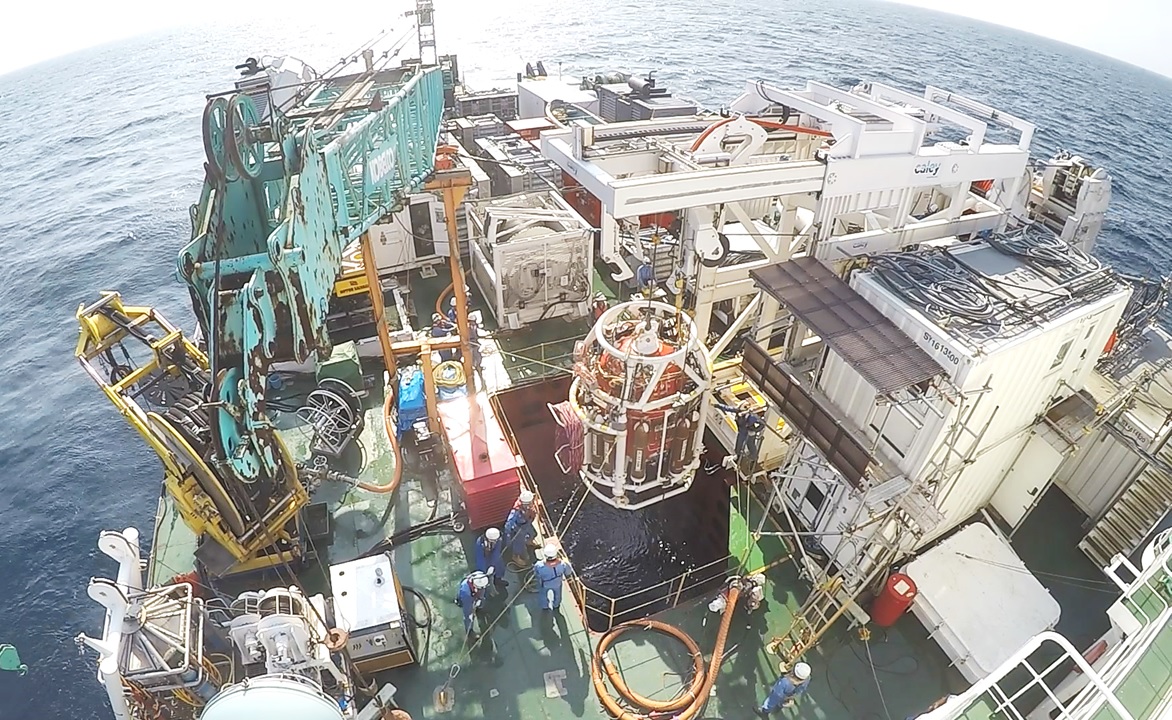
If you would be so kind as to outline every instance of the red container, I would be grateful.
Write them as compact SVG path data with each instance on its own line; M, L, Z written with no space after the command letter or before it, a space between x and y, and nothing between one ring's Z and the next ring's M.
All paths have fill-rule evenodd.
M452 453L453 467L462 487L471 530L478 530L493 526L501 528L520 491L520 468L524 464L514 453L483 393L477 393L475 406L462 397L442 403L437 408L448 445Z
M889 627L895 623L904 612L910 607L916 596L917 590L915 583L910 577L901 573L894 573L887 580L883 589L872 603L870 614L872 622L879 627Z

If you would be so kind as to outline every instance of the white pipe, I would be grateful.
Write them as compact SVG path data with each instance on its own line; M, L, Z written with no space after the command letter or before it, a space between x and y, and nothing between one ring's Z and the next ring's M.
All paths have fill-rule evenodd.
M763 293L759 291L716 343L707 351L710 358L718 357L722 351L726 348L745 325L749 317L755 313L759 307L762 301Z
M131 720L131 714L122 683L122 677L119 671L117 657L112 656L104 658L99 664L98 676L106 691L114 716L119 720Z

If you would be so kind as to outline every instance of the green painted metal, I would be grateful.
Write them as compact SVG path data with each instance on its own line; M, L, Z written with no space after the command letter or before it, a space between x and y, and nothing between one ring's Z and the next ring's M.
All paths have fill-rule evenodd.
M19 653L14 646L7 644L0 644L0 671L10 671L17 672L22 676L26 675L28 671L28 667L20 661Z
M195 312L207 339L217 406L213 435L218 468L246 484L273 482L281 463L276 436L264 408L265 378L272 362L329 358L332 346L326 327L326 316L344 249L382 217L401 208L408 195L420 189L432 171L444 107L442 71L435 69L380 71L326 80L302 103L263 122L251 97L241 94L210 99L203 115L207 175L199 203L192 208L193 239L178 257L178 274L189 286Z

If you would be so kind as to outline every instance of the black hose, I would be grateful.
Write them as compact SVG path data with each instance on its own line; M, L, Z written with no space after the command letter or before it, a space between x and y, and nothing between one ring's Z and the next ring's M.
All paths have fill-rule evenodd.
M425 630L425 635L420 663L422 665L426 665L430 647L430 642L434 617L432 606L427 599L421 592L410 586L402 585L402 590L414 596L420 602L426 613L427 618L425 623L421 623L414 615L414 613L409 613L412 621L417 628L421 628Z
M575 304L585 302L591 298L588 295L580 299L564 299L555 301L546 306L538 321L541 321L546 319L551 309L563 304Z
M426 536L441 534L455 533L454 526L455 514L450 514L445 517L426 521L403 530L378 543L359 557L364 558L384 553L395 548Z

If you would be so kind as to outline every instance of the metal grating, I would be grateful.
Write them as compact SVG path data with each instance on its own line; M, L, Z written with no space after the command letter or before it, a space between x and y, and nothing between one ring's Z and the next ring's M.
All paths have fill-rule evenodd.
M873 459L862 442L836 419L834 413L802 386L800 382L783 367L774 361L758 343L751 340L745 343L742 364L742 372L777 406L778 410L792 427L815 446L832 466L855 488L860 488L865 474Z
M943 368L888 319L818 260L804 257L753 270L750 274L758 286L777 300L813 331L880 394L888 394L928 380L944 372Z

